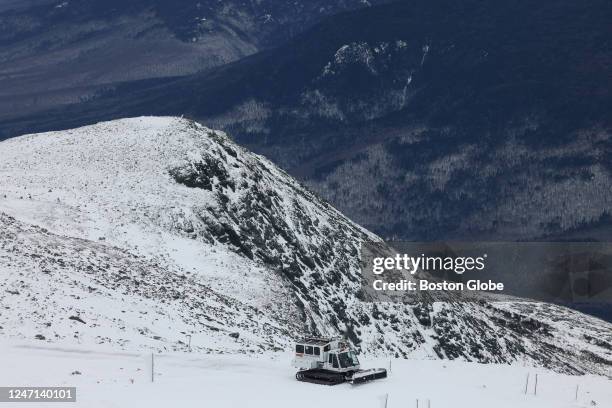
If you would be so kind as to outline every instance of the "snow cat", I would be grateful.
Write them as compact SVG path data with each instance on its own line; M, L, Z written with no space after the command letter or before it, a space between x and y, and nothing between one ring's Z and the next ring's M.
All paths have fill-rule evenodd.
M382 368L361 370L359 361L355 352L346 340L334 338L316 338L311 337L298 340L295 344L295 355L292 362L294 367L299 369L295 376L298 381L329 385L334 385L346 382L353 384L358 384L387 377L387 370Z

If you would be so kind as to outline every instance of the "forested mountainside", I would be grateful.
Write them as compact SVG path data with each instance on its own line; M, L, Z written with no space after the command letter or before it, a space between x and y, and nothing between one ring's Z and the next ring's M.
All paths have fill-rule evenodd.
M612 4L602 0L586 3L566 0L555 1L496 3L485 1L416 0L396 2L332 16L281 46L204 73L162 82L131 82L86 104L2 123L5 138L23 131L66 128L108 118L152 113L186 115L227 131L240 143L262 153L323 196L353 220L387 238L413 239L582 240L610 240L612 197L611 188L610 133L612 37Z

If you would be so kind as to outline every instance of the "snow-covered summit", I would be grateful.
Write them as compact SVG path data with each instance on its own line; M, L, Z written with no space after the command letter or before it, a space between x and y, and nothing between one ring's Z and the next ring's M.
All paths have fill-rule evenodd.
M344 301L331 296L328 303L311 304L311 297L327 297L322 282L332 279L339 284L358 286L356 278L358 245L362 239L379 239L351 222L262 157L250 153L231 142L224 134L184 119L147 117L113 121L68 131L18 137L1 143L0 211L4 212L3 223L12 227L17 237L37 225L55 238L36 241L42 246L55 245L54 239L71 240L65 255L76 259L80 253L100 253L111 247L144 257L169 274L187 275L219 294L263 311L277 322L287 322L282 328L286 335L277 341L285 344L295 331L337 329L341 323L336 321L332 306ZM202 322L179 330L187 332L206 329L208 323ZM34 254L42 250L25 241L21 248ZM21 286L9 274L4 273L12 286ZM19 301L15 296L3 297L7 304ZM98 249L90 251L74 247L91 245ZM88 258L75 263L99 263ZM32 305L22 304L24 316ZM16 333L23 322L13 321ZM97 295L80 297L86 302ZM180 295L175 304L188 300ZM44 328L46 322L30 322ZM92 313L83 308L73 313ZM144 276L140 285L151 283ZM277 345L271 341L261 346ZM48 330L55 336L53 325ZM78 276L83 270L73 270Z
M612 354L612 327L604 322L558 306L525 302L405 304L373 304L360 301L359 255L362 241L382 241L352 222L264 158L235 145L226 135L185 119L144 117L107 122L72 130L17 137L0 143L0 281L0 335L60 342L108 343L126 348L184 349L188 334L192 334L192 347L204 351L251 352L288 347L292 338L304 332L345 335L364 353L401 357L442 358L501 363L525 360L570 373L590 372L608 375Z

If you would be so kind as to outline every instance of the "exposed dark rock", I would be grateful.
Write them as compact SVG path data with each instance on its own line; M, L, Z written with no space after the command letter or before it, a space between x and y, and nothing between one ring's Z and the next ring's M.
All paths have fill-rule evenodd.
M72 320L79 322L83 324L85 324L87 323L78 316L70 316L69 319Z

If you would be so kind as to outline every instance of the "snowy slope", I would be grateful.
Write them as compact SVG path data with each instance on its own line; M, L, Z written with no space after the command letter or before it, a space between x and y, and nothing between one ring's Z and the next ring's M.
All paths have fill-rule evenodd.
M213 352L258 351L263 348L276 349L285 345L279 341L298 327L286 322L282 316L244 303L220 294L204 285L188 271L172 269L112 246L86 240L56 235L38 227L20 223L12 217L0 214L2 246L0 253L2 291L0 301L4 309L0 319L1 330L7 334L48 341L58 341L69 339L79 344L102 344L109 343L132 348L152 347L162 350L185 350L186 334L192 334L194 349Z
M396 357L456 359L494 364L526 361L567 373L593 373L609 375L612 358L612 326L607 323L557 306L520 302L373 304L360 301L359 251L362 242L381 240L349 220L264 158L242 149L223 134L184 119L145 117L113 121L67 131L25 136L0 142L0 285L0 335L65 343L109 343L127 349L185 350L186 334L192 334L192 347L203 351L254 352L287 348L292 338L303 332L346 335L364 354Z

